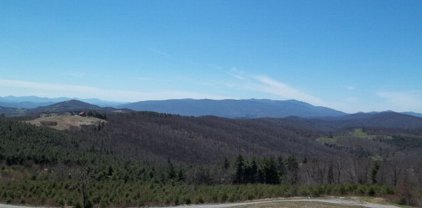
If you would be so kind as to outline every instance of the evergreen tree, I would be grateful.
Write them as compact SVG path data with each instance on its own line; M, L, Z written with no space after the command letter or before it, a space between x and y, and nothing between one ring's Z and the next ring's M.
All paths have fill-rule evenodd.
M185 180L184 174L182 170L180 169L177 175L177 180L180 182Z
M380 166L378 162L376 160L372 167L370 173L370 181L372 184L376 184L377 182L377 176Z
M259 168L258 171L258 178L257 182L260 183L265 183L265 174L263 168Z
M236 166L235 174L234 183L238 183L239 184L244 182L245 168L244 160L242 156L240 155L239 155L236 160L235 166Z
M254 160L252 162L250 169L250 183L255 183L257 182L258 172L258 167L256 162L254 158Z
M277 168L280 179L281 178L286 174L286 167L282 157L280 155L277 159Z
M108 176L112 176L113 174L113 169L110 165L108 168L108 174L107 172Z
M230 168L230 164L227 158L224 159L223 168L224 170L228 170Z
M257 164L255 160L254 160L249 164L245 165L244 180L243 182L246 183L255 183L257 178L257 173L258 169Z
M334 175L333 166L334 165L330 164L328 170L327 176L327 180L328 184L333 184L334 182Z
M265 162L264 170L265 178L265 183L270 184L276 184L280 183L280 182L277 169L275 162L273 158L271 158Z
M171 179L175 179L176 177L176 172L174 166L171 162L172 161L168 160L168 178Z

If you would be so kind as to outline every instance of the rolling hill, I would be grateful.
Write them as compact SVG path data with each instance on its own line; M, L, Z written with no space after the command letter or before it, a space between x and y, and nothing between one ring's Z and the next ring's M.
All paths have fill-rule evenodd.
M24 109L17 108L7 107L0 106L0 115L5 115L3 116L9 117L24 116L26 114L26 110Z
M422 118L417 117L410 115L403 114L390 111L384 112L362 113L351 114L337 117L324 118L316 119L311 119L311 121L317 128L322 129L332 129L359 128L373 128L396 129L416 129L422 127Z
M104 110L107 108L102 108L98 106L80 101L78 100L69 100L50 105L39 107L32 109L28 110L31 114L44 113L56 113L69 112L77 111L98 110Z

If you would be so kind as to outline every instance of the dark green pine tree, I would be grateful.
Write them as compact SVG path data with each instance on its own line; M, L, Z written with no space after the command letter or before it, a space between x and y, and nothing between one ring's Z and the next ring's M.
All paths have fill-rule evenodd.
M245 183L256 183L257 178L257 174L258 170L257 164L255 160L251 160L253 161L249 164L245 165L244 182Z
M259 168L258 171L257 178L258 176L257 182L260 183L265 183L265 175L264 170L263 168Z
M280 183L279 177L277 169L277 167L273 158L270 158L270 159L266 161L264 169L265 179L265 183L270 184L276 184Z
M376 184L378 181L377 182L377 177L380 166L378 162L376 160L375 163L374 163L370 172L370 181L372 184Z
M254 160L256 159L252 160L252 163L250 167L250 183L255 183L257 182L258 174L258 167L256 161Z
M176 172L174 166L170 160L168 160L168 171L167 175L168 173L168 178L171 179L175 179L176 177Z
M281 181L282 179L286 174L287 171L286 168L283 158L280 155L277 159L277 168L280 179Z
M236 166L234 182L235 183L239 184L244 183L245 170L245 166L243 157L240 155L239 155L236 160L235 166Z
M184 174L182 170L180 169L178 172L177 177L177 181L181 182L185 180Z
M334 182L334 173L333 166L334 165L330 164L328 170L327 176L327 180L328 184L333 184Z
M224 159L223 168L224 170L228 170L230 168L230 164L227 158Z
M292 184L296 184L298 181L298 175L299 165L295 156L289 156L286 163L289 177L289 182Z

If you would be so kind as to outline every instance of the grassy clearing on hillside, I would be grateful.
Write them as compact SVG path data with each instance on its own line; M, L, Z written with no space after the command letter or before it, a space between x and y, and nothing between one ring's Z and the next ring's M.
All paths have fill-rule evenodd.
M381 138L385 140L390 140L394 139L390 136L384 135L379 135L371 134L367 133L364 129L360 128L359 128L352 130L340 135L333 135L320 137L315 140L323 144L337 144L339 140L343 139L352 138L364 139L373 140L379 138Z
M337 138L333 137L320 137L319 139L318 137L316 141L321 143L324 144L336 144L337 140Z
M37 126L42 126L51 128L59 130L68 130L72 128L79 128L82 126L96 126L101 125L101 124L106 122L105 120L93 117L84 117L76 115L53 115L49 116L46 116L34 119L35 120L28 121L28 122Z

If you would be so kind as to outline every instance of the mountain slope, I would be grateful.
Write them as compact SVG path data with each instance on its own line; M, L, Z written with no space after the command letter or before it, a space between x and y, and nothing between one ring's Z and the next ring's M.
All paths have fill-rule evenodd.
M401 178L406 176L405 170L414 169L414 174L410 175L413 182L420 173L420 149L415 149L414 153L393 144L389 146L382 141L367 139L356 139L358 143L334 146L321 144L311 138L317 135L305 126L294 124L295 119L229 119L214 117L187 117L145 112L134 112L129 113L109 114L109 123L100 128L85 128L81 131L58 131L40 128L20 122L0 119L0 133L2 140L0 144L0 161L3 165L0 181L0 201L11 203L28 203L47 206L46 201L52 206L74 205L80 207L84 204L101 204L107 207L126 207L157 203L164 205L167 196L177 195L174 204L179 204L180 199L191 198L196 195L186 194L186 190L196 193L202 193L201 198L211 202L219 201L228 194L244 196L241 201L256 195L262 198L279 194L292 195L288 183L303 187L312 184L311 190L319 189L321 194L340 188L357 194L359 190L373 190L374 196L387 191L379 190L379 185L388 185L392 178L390 168L394 168ZM372 183L368 176L371 172L372 158L374 154L384 159L387 154L389 159L379 163L379 184L374 187L361 187L365 184ZM236 176L240 171L242 180L238 182ZM203 188L216 188L214 193ZM340 190L340 195L350 193ZM330 170L334 170L336 174L331 176ZM370 147L356 149L355 146ZM350 182L360 186L349 186ZM327 189L334 182L335 187ZM302 194L309 196L309 191ZM278 181L270 181L271 177ZM257 193L248 196L244 194Z
M403 112L402 114L410 115L413 116L422 118L422 114L421 113L409 112Z
M338 117L326 118L312 119L311 121L315 126L317 128L321 130L329 130L347 128L373 128L396 129L416 129L422 127L422 118L390 111L375 113L361 113L351 114L343 116Z
M205 99L201 100L187 99L180 99L176 100L150 101L143 101L119 106L130 109L141 111L150 111L191 116L198 116L211 115L229 118L259 118L266 117L279 118L291 116L306 117L304 118L315 117L321 117L340 116L345 115L345 113L325 107L314 106L307 103L294 100L279 101L279 100L254 99L244 100L213 100Z
M23 109L7 107L0 106L0 115L3 115L7 117L12 117L21 116L25 115L26 111L27 110Z
M298 155L313 154L329 157L334 151L311 140L318 135L317 131L309 126L301 126L292 121L273 119L229 119L209 116L199 117L188 117L146 112L134 112L130 113L112 113L107 115L107 123L99 131L89 128L77 132L88 139L99 143L94 146L101 148L111 148L116 154L129 155L133 158L142 159L151 159L165 161L169 158L175 161L186 163L206 164L224 160L224 158L234 158L240 154L250 156L276 156L281 154L286 155L290 153ZM112 144L108 147L101 147L107 143Z

